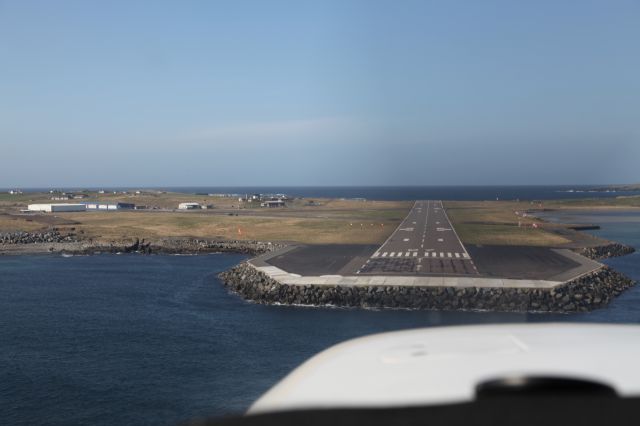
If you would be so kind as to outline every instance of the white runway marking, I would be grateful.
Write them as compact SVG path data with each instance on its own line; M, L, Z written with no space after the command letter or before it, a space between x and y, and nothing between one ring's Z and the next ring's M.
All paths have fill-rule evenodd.
M388 254L388 252L384 252L382 255L382 257L386 257Z
M442 252L440 252L440 257L443 258L444 258L444 253Z
M418 255L417 251L416 253L415 251L413 254L413 257L417 257Z
M463 257L468 259L469 257L470 256L466 253L463 253Z
M452 257L452 253L450 252L447 253L447 254L450 259Z
M458 258L460 258L460 254L459 253L455 253L455 257Z
M438 238L437 241L440 242L444 242L444 239L442 238Z
M432 252L432 257L437 257L437 253L436 252Z
M373 258L377 258L379 255L379 253L377 252L373 254L372 257Z
M403 241L406 242L410 241L410 239L408 238L404 238Z
M391 252L389 255L389 257L395 257L395 252Z

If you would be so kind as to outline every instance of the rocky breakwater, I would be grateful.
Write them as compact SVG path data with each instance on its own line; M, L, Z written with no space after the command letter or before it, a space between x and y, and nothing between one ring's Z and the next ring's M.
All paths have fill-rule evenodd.
M260 241L240 240L224 240L202 239L177 239L164 239L156 241L150 244L149 251L156 253L166 253L171 254L225 252L229 252L247 254L254 256L277 250L284 247L284 244Z
M588 258L596 260L622 256L635 252L635 248L623 244L617 243L612 243L606 245L591 247L586 247L579 250L578 249L578 253Z
M74 234L61 234L58 230L54 229L53 230L41 232L26 232L20 231L16 232L0 233L0 244L27 244L50 243L70 243L79 241Z
M310 305L315 306L329 305L344 307L414 309L443 310L482 310L516 312L585 312L605 305L614 297L635 283L631 280L611 269L606 267L551 289L517 288L443 287L389 286L336 286L314 285L290 285L282 284L245 262L228 271L221 273L219 277L230 290L251 301L263 304Z
M227 252L248 254L254 256L273 251L282 248L282 244L268 242L236 240L192 239L188 238L170 238L147 241L143 239L136 238L133 243L129 241L85 241L82 247L66 247L62 249L68 253L77 254L118 253L161 254L187 254L210 253Z

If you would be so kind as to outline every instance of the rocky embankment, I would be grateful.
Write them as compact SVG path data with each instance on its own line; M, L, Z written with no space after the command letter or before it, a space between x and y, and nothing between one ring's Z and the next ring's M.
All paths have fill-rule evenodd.
M591 247L582 248L576 252L590 259L598 260L615 257L623 256L635 252L635 248L623 244L617 243L612 243L606 245Z
M39 233L18 232L5 234L0 234L0 254L22 254L53 253L60 252L72 254L125 253L156 254L190 254L224 252L240 253L255 256L282 248L285 245L276 243L257 241L227 240L180 238L166 238L150 241L136 238L134 242L128 241L106 241L87 239L79 239L74 235L62 235L55 230Z
M365 287L310 285L288 285L282 284L245 262L219 275L221 280L230 290L251 301L264 304L311 305L315 306L328 305L343 307L426 309L435 310L483 310L521 312L585 312L605 305L614 297L634 284L633 281L607 267L551 289L477 288L394 286L369 286Z
M125 251L134 252L141 251L147 253L180 254L210 253L215 252L229 252L253 255L254 256L277 250L281 248L285 245L268 242L256 241L230 240L192 239L174 239L163 239L149 243L141 242L136 241L132 246L128 246Z
M68 234L64 235L55 229L43 232L26 232L20 231L16 232L0 233L0 244L27 244L50 243L71 243L79 241L74 234Z
M106 244L92 244L83 248L79 251L67 250L66 252L88 254L103 252L116 253L120 252L127 253L156 254L191 254L228 252L246 254L255 256L276 250L282 248L282 245L268 242L254 241L230 240L186 239L170 238L172 239L162 239L154 241L147 241L138 239L132 244L113 242Z

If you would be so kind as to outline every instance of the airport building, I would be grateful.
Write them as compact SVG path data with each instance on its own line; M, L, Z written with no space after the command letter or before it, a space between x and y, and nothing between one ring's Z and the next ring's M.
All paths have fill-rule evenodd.
M89 202L85 204L87 210L96 211L108 211L125 210L127 209L131 210L135 209L135 204L131 203L107 203Z
M37 212L77 212L86 211L86 204L79 204L62 203L58 204L28 204L28 211Z
M264 207L274 208L281 207L285 207L285 201L281 200L269 200L261 203L261 206Z
M178 205L178 209L183 210L201 209L202 208L199 203L193 202L183 202L185 203L181 203Z

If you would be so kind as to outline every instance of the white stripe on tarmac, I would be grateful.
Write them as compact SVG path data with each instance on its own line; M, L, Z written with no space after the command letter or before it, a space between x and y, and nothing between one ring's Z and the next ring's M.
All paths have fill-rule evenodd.
M447 255L450 259L452 257L452 253L450 252L448 252Z
M459 253L455 253L455 257L458 258L460 258L460 254Z
M406 252L405 256L408 257L410 257L411 253L410 252Z
M468 259L469 258L471 257L466 253L463 253L463 257Z
M386 257L388 254L388 252L384 252L382 255L382 257Z
M413 254L413 257L417 257L418 255L417 251L416 253L415 251Z
M372 257L373 258L377 258L379 256L379 252L377 252L373 254Z
M389 255L389 257L395 257L395 252L391 252Z
M443 252L440 252L440 257L442 258L446 257L445 256Z

